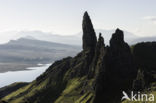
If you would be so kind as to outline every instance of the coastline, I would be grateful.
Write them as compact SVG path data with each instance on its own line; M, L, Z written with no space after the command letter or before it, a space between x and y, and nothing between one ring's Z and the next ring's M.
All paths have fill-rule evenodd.
M41 64L41 63L38 63L38 64L28 64L28 63L20 63L19 65L18 63L0 63L0 73L11 72L11 71L25 71L26 70L27 71L27 70L32 70L32 69L28 69L32 67L40 67L47 64L50 64L51 63ZM52 64L52 63L51 64Z
M50 62L49 64L45 64L39 65L35 67L28 67L24 70L16 71L10 71L2 73L0 73L0 80L1 80L0 84L0 88L11 84L17 82L29 82L33 81L37 77L44 72L45 72L45 71L51 64Z
M0 73L4 73L10 71L20 71L27 70L28 67L35 67L40 66L36 64L32 64L20 63L0 63Z

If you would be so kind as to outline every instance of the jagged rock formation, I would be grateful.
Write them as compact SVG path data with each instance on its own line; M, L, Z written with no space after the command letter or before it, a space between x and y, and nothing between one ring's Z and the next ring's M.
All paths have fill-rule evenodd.
M132 89L132 85L133 81L136 76L137 70L135 67L132 55L130 49L130 48L127 43L124 42L124 38L123 31L117 29L113 35L110 41L110 45L111 46L107 47L107 52L105 56L104 57L104 64L103 69L105 69L101 75L98 79L100 81L95 84L98 84L97 91L96 95L95 102L98 103L103 100L108 101L108 103L112 103L113 101L120 102L121 97L122 95L122 91L127 91L131 89ZM113 93L110 91L114 91ZM113 96L113 100L112 98Z
M135 86L133 87L137 89L135 90L142 90L146 88L149 88L149 84L150 84L156 81L156 62L155 64L156 58L156 42L141 42L143 43L139 43L134 46L133 47L133 53L137 68L139 68L138 74L136 80L135 80L133 85Z
M104 64L101 62L103 62L103 58L106 52L105 50L104 37L103 39L101 32L99 35L98 41L96 45L94 56L93 60L89 69L91 69L89 71L88 78L92 78L96 76L97 76L100 71L99 71L102 65L100 64Z
M97 40L96 37L94 29L91 21L89 16L87 12L85 12L83 18L83 22L82 26L83 30L83 49L85 50L91 48L95 48Z
M8 95L1 100L11 103L121 103L122 90L127 92L133 90L133 86L137 85L139 89L140 87L138 81L143 80L141 75L137 74L139 66L136 65L137 62L133 59L138 56L134 56L131 51L129 46L124 40L124 35L122 30L117 29L113 35L110 41L110 46L105 46L104 41L104 37L103 39L101 32L99 35L98 42L97 40L95 32L89 16L86 11L83 18L83 49L77 56L73 57L68 57L61 60L57 61L50 66L44 73L35 80L26 86L17 90L17 91ZM136 53L136 48L134 52Z
M129 45L125 42L123 38L124 38L123 31L122 31L118 29L117 29L115 33L113 34L111 39L110 42L110 47L108 47L108 54L107 52L106 56L107 59L106 68L109 68L110 74L107 75L115 74L113 75L114 76L109 78L113 78L116 79L114 82L117 80L121 79L123 83L128 84L127 86L131 86L132 85L128 85L130 84L132 83L132 81L136 76L137 70L135 66L134 61ZM118 83L116 83L121 85L118 80ZM126 82L128 83L126 83L124 82ZM127 85L123 85L125 86ZM126 88L128 87L124 87Z

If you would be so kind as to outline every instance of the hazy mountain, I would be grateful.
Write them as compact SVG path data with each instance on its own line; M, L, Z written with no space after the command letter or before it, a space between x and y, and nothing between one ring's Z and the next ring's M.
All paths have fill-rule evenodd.
M17 35L17 37L30 37L40 40L46 41L59 43L68 44L77 45L81 45L81 40L82 40L81 36L82 34L79 35L79 34L76 35L66 36L55 34L45 32L39 31L21 31L23 32L18 32Z
M28 66L33 66L30 64L47 63L51 63L52 61L60 59L67 56L72 56L76 55L77 52L81 50L82 49L78 46L64 44L52 42L43 41L34 39L33 37L28 37L27 35L27 38L21 38L17 40L12 40L9 42L5 44L0 45L0 72L3 72L9 70L14 70L23 69Z
M68 36L70 35L66 36L55 34L49 33L38 31L24 31L16 33L21 36L19 37L25 37L30 39L35 38L35 39L47 41L60 43L69 44L78 45L82 45L82 32L78 33L74 35ZM131 45L131 44L135 44L139 42L148 41L154 41L156 40L156 36L150 37L152 36L147 37L149 36L144 37L140 37L130 32L126 31L124 31L125 36L124 34L125 41ZM95 30L97 37L99 33L102 33L102 36L104 36L104 40L105 44L109 45L107 44L109 44L109 39L110 41L111 36L115 30L112 29L112 30L97 29Z
M78 45L82 45L82 32L72 35L65 36L56 34L49 33L38 31L23 31L21 32L20 32L17 34L21 36L19 37L28 37L35 38L35 39L47 41L60 43L71 44ZM104 37L105 37L104 40L106 44L109 44L109 41L113 32L115 31L113 30L109 30L97 29L95 30L97 37L100 32L101 32ZM124 32L125 34L125 40L129 43L135 39L139 38L138 37L132 33L126 31Z
M133 40L132 41L133 44L135 44L139 42L143 42L152 41L150 42L155 41L156 41L156 36L152 36L154 37L140 37Z
M72 56L76 54L80 49L80 47L78 46L62 44L53 42L48 42L39 40L23 38L21 38L17 40L12 40L6 44L0 45L0 62L17 62L15 61L22 62L34 62L32 61L39 62L46 62L56 60L62 58L66 56Z

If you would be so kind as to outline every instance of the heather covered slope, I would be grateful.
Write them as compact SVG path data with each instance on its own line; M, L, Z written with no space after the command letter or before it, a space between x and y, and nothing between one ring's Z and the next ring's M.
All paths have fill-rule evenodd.
M124 33L121 29L116 29L115 33L112 34L112 38L110 40L110 46L105 46L104 42L104 38L99 33L98 41L92 24L89 16L87 12L84 13L82 26L83 30L83 38L82 36L83 44L83 50L74 57L68 57L61 60L55 62L41 75L37 79L25 86L12 93L9 94L0 100L10 103L121 103L122 91L128 92L132 90L143 89L150 86L148 85L155 81L147 82L146 87L143 87L143 84L140 84L142 80L145 81L145 80L140 73L140 66L136 60L135 51L139 50L134 46L132 52L129 46L124 40Z

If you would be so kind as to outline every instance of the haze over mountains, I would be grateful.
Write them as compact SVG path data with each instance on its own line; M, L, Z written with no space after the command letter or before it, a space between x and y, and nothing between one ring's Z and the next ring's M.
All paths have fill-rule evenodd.
M48 41L53 42L68 44L78 45L82 45L82 32L80 32L74 35L63 36L63 35L49 33L38 31L24 31L16 33L20 36L18 37L27 37L31 38L29 37L34 38L40 40ZM97 35L100 31L103 35L104 37L105 35L105 43L108 44L109 44L109 39L111 38L111 34L112 34L114 30L109 30L97 29L96 32ZM137 38L137 36L129 32L126 32L125 30L125 39L129 42L130 42L136 38Z
M66 44L80 45L81 47L82 43L82 32L80 32L76 34L70 35L68 35L64 36L66 35L55 34L46 32L38 31L20 31L22 32L18 32L15 38L25 37L28 38L34 38L40 40L48 41L50 42L54 42ZM156 36L151 36L141 37L134 34L128 31L125 31L124 29L125 39L129 44L134 44L138 42L147 41L154 41L156 38ZM111 34L115 31L114 29L110 30L98 29L96 29L96 35L98 36L99 33L102 33L102 36L106 37L104 38L105 44L109 45L109 41L111 37Z
M34 39L29 37L30 38L26 37L28 38L21 38L16 40L12 40L9 42L5 44L1 44L0 47L0 72L15 70L18 70L23 69L28 66L33 66L39 63L51 63L51 62L62 58L68 56L72 56L76 55L76 53L82 49L78 46L64 44L52 42L48 42Z

